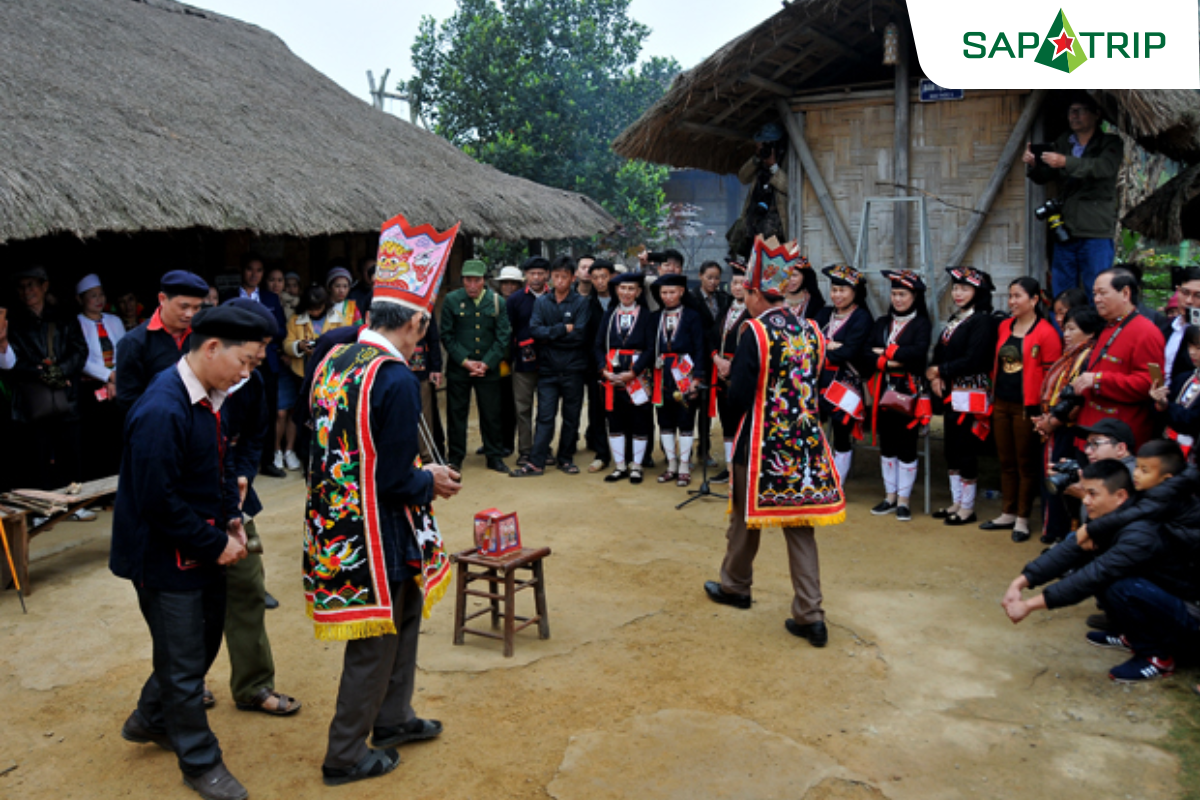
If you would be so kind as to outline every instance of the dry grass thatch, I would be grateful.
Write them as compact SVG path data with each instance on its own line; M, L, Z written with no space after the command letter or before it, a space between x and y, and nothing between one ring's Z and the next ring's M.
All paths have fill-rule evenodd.
M1200 163L1190 167L1173 178L1128 212L1121 220L1123 226L1139 232L1160 244L1172 245L1180 243L1184 239L1200 239L1200 203L1194 202L1200 193Z
M615 220L591 199L510 176L476 162L444 140L358 100L290 52L280 39L260 28L167 0L41 0L0 4L0 243L66 231L82 237L105 231L171 230L196 227L303 236L372 231L396 212L444 227L460 219L467 234L505 239L588 236L615 228Z
M832 87L872 84L894 80L892 68L882 66L882 32L888 21L903 19L903 4L888 0L796 0L772 17L725 45L696 67L677 77L669 92L613 141L613 149L620 155L659 163L732 174L754 150L749 138L761 123L777 118L777 100L795 100L797 94ZM1093 90L1109 118L1147 150L1189 163L1200 162L1200 93L1183 90Z

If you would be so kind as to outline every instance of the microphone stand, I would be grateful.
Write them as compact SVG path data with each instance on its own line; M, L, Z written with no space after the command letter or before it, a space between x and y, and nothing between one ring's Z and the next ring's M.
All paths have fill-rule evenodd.
M690 497L676 506L676 510L679 510L690 504L704 497L711 497L719 499L728 499L727 495L721 494L711 490L708 475L708 465L710 454L706 453L702 460L702 481L699 488L695 490L687 490ZM717 387L709 387L708 391L715 391ZM701 408L701 413L705 413L705 409Z

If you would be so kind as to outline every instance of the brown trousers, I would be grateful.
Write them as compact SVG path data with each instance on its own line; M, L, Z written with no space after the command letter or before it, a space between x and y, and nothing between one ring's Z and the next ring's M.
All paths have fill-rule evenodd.
M733 465L732 510L727 531L727 550L721 569L721 585L723 590L731 594L747 595L751 593L754 560L759 548L761 530L747 528L745 517L745 502L747 478L746 465ZM798 624L808 624L824 620L820 582L818 550L812 526L783 528L794 595L791 614Z
M534 439L534 410L537 394L538 372L513 372L512 377L512 385L516 416L517 448L518 455L528 457L532 454Z
M1031 420L1025 417L1023 405L1012 401L996 400L992 417L993 431L1001 469L1001 487L1003 503L1003 513L1024 518L1031 517L1034 498L1039 494L1039 482L1042 477L1040 453L1041 445Z

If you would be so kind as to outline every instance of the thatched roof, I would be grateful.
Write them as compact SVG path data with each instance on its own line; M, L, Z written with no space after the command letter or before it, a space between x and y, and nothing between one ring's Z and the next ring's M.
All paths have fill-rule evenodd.
M613 150L624 157L724 173L736 172L754 150L749 138L761 124L776 119L779 98L795 103L803 95L834 87L888 86L894 79L893 69L882 65L882 31L889 21L903 22L906 13L900 0L796 0L770 18L728 43L693 69L678 76L666 94L614 140ZM1097 90L1093 93L1105 108L1107 116L1147 149L1190 163L1200 161L1200 94L1182 90Z
M1179 244L1183 239L1200 239L1200 202L1195 202L1200 193L1200 163L1181 172L1128 212L1121 221L1124 227L1137 231L1160 244L1169 245Z
M103 231L125 232L203 228L301 236L372 231L397 212L444 228L460 219L467 234L506 239L584 237L611 230L617 223L598 204L579 194L548 188L477 163L442 138L368 106L290 52L280 39L258 27L167 0L38 0L0 3L0 242L68 232L84 237Z

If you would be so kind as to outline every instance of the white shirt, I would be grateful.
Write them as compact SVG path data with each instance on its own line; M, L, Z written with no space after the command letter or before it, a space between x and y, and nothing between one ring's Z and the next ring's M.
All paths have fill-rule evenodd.
M1182 339L1187 326L1186 318L1181 314L1172 320L1172 333L1166 344L1163 368L1165 383L1169 387L1171 383L1173 365L1182 343Z
M243 298L248 298L261 303L260 293L257 287L251 292L247 292L244 287L239 287L239 296Z
M107 382L113 370L106 368L98 332L98 322L80 313L78 319L85 339L88 345L89 355L83 370L84 374L102 382ZM124 325L118 317L104 312L100 321L104 326L113 349L115 363L117 344L125 333Z
M218 413L227 396L227 392L218 390L207 391L188 363L185 355L178 363L177 367L189 396L190 401L194 406L205 399L209 400L214 413Z
M4 353L0 353L0 370L7 370L11 369L15 366L16 360L14 349L10 343Z

